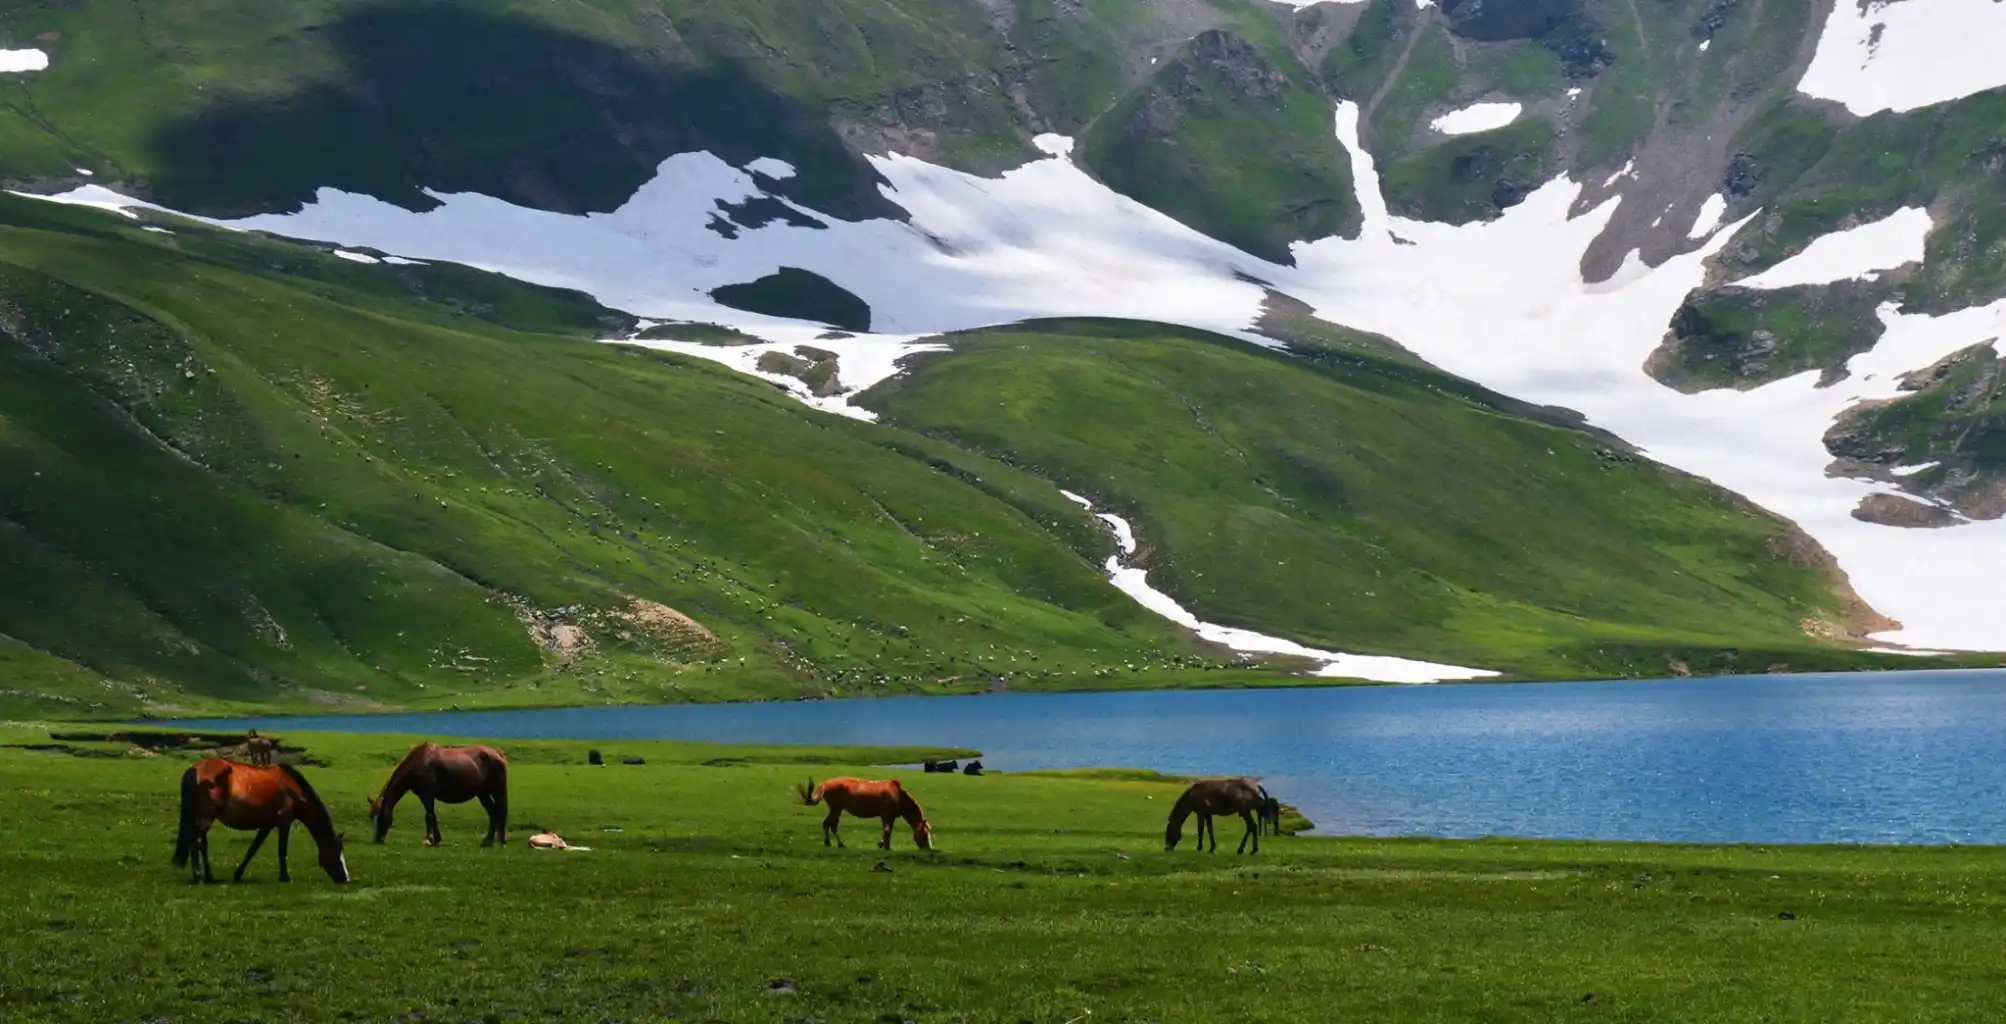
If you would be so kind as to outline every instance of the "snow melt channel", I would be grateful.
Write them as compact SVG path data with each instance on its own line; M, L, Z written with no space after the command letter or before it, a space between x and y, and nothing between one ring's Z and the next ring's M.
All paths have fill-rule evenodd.
M1109 556L1104 567L1114 585L1150 611L1195 632L1203 639L1242 653L1293 656L1322 663L1314 674L1325 678L1346 678L1395 683L1425 683L1493 677L1499 673L1387 656L1360 655L1320 650L1247 630L1203 622L1169 596L1149 585L1144 569L1122 565L1120 555ZM1138 548L1131 526L1122 518L1108 513L1093 513L1115 533L1121 555L1132 555ZM1061 494L1092 513L1093 502L1077 493L1062 490Z

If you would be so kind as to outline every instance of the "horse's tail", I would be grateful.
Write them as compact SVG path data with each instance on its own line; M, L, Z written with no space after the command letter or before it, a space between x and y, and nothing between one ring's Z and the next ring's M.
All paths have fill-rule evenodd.
M199 801L199 792L197 770L192 766L184 772L181 780L179 824L175 851L172 862L176 868L186 866L195 846L196 834L197 805Z
M802 804L806 806L815 806L822 801L823 793L812 777L799 788L799 797Z

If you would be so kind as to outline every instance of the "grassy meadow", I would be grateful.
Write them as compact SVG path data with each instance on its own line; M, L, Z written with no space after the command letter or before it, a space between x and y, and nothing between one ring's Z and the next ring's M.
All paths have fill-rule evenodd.
M1258 858L1231 855L1240 826L1223 822L1218 855L1161 851L1163 819L1179 788L1144 771L942 777L884 765L925 756L923 750L809 750L627 742L600 744L609 761L640 753L647 765L587 767L584 743L510 741L513 821L508 849L478 849L483 820L475 806L441 807L444 846L424 848L419 807L406 802L386 845L369 845L363 809L409 738L301 733L281 739L305 748L306 772L349 834L354 885L338 888L314 867L311 842L297 836L291 885L276 883L270 842L243 884L192 888L170 864L177 778L191 754L135 754L129 744L73 740L49 750L51 726L0 726L0 873L9 891L0 917L0 1019L26 1021L1029 1021L1994 1021L2006 1012L1998 965L2006 944L2006 862L1992 849L1722 848L1557 842L1270 838ZM819 811L792 803L796 782L847 773L903 778L928 810L941 849L920 854L902 824L889 854L874 849L875 824L847 822L848 850L819 844ZM233 869L249 836L220 829L211 836L219 875ZM529 852L521 841L550 827L589 852Z

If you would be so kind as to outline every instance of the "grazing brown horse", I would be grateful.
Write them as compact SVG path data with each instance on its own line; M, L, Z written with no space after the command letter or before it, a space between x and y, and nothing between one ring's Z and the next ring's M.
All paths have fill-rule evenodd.
M254 729L249 731L244 745L249 762L254 765L271 765L274 760L275 746L270 739L262 736Z
M1171 811L1165 834L1165 851L1174 850L1180 840L1183 823L1193 812L1199 816L1198 847L1204 850L1207 832L1211 833L1211 853L1217 850L1216 826L1212 820L1214 815L1238 814L1246 824L1246 832L1236 853L1244 853L1251 838L1255 855L1259 853L1259 829L1254 815L1265 803L1263 791L1252 779L1207 779L1192 784L1179 799Z
M876 817L882 820L882 833L878 847L888 850L895 820L902 817L910 824L916 845L923 850L934 850L931 827L918 804L897 780L870 781L847 777L831 778L818 786L811 778L799 791L803 805L827 804L829 811L823 823L823 836L826 847L832 838L839 847L844 845L837 830L839 818L846 812L859 817Z
M232 880L241 881L250 862L273 829L278 831L279 880L290 881L287 859L290 829L295 821L305 826L318 848L320 865L337 884L351 881L343 850L343 837L334 830L327 807L303 776L291 766L256 766L210 757L196 763L183 774L181 782L180 821L173 864L190 868L191 883L215 883L210 863L208 831L217 822L238 830L258 830Z
M393 808L407 792L415 794L423 805L426 822L426 845L438 845L441 839L434 801L458 804L477 799L489 815L489 828L481 846L506 845L507 809L507 760L502 750L486 746L444 747L428 742L414 746L392 773L379 795L369 801L375 843L382 843L393 824Z

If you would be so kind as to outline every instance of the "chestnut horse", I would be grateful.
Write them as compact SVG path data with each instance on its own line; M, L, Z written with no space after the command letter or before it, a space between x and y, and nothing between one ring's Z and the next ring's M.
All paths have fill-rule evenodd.
M190 869L191 883L214 883L209 854L208 831L217 822L238 830L258 830L232 880L241 882L248 865L272 830L278 830L279 880L290 881L287 859L290 829L295 821L305 826L318 848L320 865L337 884L351 881L343 850L343 837L335 831L327 807L303 776L293 766L257 766L208 757L186 770L181 779L180 820L173 865Z
M1250 779L1206 779L1192 784L1175 804L1169 817L1165 837L1165 852L1174 850L1180 841L1183 823L1193 812L1199 816L1198 847L1204 850L1207 832L1211 833L1211 852L1217 852L1216 826L1212 820L1214 815L1238 814L1247 825L1237 853L1244 853L1251 838L1255 855L1259 853L1259 829L1254 814L1264 809L1266 801L1262 788Z
M918 804L897 780L871 781L848 777L831 778L818 786L811 778L799 791L803 805L827 804L829 811L822 825L825 848L833 837L838 848L844 845L837 830L839 818L846 812L859 817L876 817L882 819L881 849L889 849L895 820L902 817L910 824L916 845L923 850L933 850L931 827Z
M414 746L393 771L379 795L369 801L375 843L382 843L393 824L393 809L407 792L415 794L423 805L426 823L426 845L437 845L442 841L435 809L435 800L457 805L477 798L489 816L489 827L481 846L506 845L507 807L507 759L501 750L487 746L443 747L427 742Z

